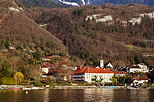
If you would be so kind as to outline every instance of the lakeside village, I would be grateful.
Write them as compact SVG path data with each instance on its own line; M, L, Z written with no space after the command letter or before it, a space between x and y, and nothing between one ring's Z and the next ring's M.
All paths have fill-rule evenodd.
M153 67L149 68L148 67L148 66L143 63L131 65L129 66L120 66L116 68L110 63L105 64L103 58L102 60L102 56L99 61L99 65L95 67L82 66L72 67L71 67L69 63L69 58L66 56L53 55L49 56L41 57L42 64L41 62L39 65L39 71L34 72L39 76L35 76L37 80L31 81L34 83L34 81L35 81L35 85L31 83L26 84L21 80L23 76L20 72L15 74L15 75L18 74L16 78L14 75L15 78L20 80L15 84L10 85L6 85L4 84L0 85L0 89L34 89L55 88L53 89L60 88L94 88L107 87L118 88L116 87L125 88L140 88L138 87L145 88L152 88L153 86L153 78L153 74L150 73L153 72ZM52 63L53 59L57 61L53 63ZM29 60L32 57L28 56ZM5 53L9 51L5 51Z
M99 62L101 64L98 66L93 68L85 66L71 67L66 66L68 65L64 65L62 66L66 68L70 68L74 71L69 75L64 76L61 80L66 81L71 81L72 84L70 85L76 86L81 84L81 83L85 85L96 85L97 87L106 86L123 86L127 87L128 86L137 88L138 87L147 87L149 84L150 79L149 78L147 74L151 71L144 63L132 65L124 67L119 67L118 69L114 69L113 65L111 63L105 64L104 65L104 60L101 58ZM47 78L48 76L52 76L53 74L54 65L53 64L45 63L41 66L42 73L42 77ZM49 59L45 59L44 57L44 60L51 60Z

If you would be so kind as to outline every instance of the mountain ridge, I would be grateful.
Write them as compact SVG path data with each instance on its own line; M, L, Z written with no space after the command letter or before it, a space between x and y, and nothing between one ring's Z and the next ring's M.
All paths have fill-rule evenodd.
M59 2L70 5L74 6L89 5L101 5L106 3L119 4L127 4L132 3L145 5L154 6L154 1L152 0L59 0Z

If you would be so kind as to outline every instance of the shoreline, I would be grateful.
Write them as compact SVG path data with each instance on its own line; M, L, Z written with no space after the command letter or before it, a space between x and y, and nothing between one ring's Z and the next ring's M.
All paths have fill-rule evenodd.
M154 89L154 87L148 87L144 88L140 87L137 88L129 86L99 86L101 87L93 86L52 86L48 87L40 86L26 85L0 85L0 90L29 90L44 89Z

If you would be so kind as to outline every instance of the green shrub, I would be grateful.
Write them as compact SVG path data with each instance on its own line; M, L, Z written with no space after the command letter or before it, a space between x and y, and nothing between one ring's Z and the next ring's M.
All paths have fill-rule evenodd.
M1 84L4 85L15 85L16 83L15 79L13 78L2 77L0 81Z
M36 82L32 85L37 86L45 86L46 84L40 82Z

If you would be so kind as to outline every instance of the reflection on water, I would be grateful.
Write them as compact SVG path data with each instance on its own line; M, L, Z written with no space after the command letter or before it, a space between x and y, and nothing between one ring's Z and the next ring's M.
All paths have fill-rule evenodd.
M26 91L22 90L0 90L0 102L154 102L154 90L148 90L144 89L140 90L126 90L122 89L117 90L107 89L87 89L81 90L77 89L55 90L51 90L48 89L44 90L28 90L28 94L26 94Z

